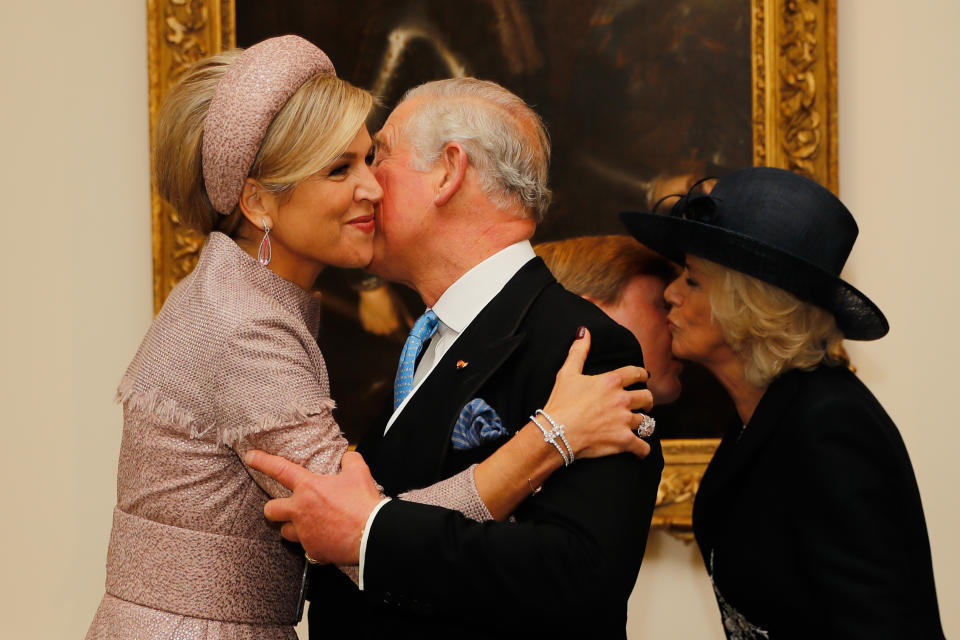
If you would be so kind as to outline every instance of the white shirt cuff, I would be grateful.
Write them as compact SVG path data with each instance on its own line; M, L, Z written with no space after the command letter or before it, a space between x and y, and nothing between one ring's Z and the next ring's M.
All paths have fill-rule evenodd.
M364 577L365 553L369 534L375 517L381 508L392 499L387 496L377 504L371 512L366 522L362 535L359 553L359 574L358 587L360 591L364 591Z

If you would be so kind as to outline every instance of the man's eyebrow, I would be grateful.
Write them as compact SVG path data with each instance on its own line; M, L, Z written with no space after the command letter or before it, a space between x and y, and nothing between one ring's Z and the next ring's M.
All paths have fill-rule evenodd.
M373 135L372 140L376 147L381 148L385 150L389 150L389 145L387 141L387 137L384 135L382 130L377 132Z

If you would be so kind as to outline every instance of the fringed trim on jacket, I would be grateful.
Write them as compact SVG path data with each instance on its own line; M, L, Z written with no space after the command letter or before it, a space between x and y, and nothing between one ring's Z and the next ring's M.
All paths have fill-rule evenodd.
M268 414L251 424L245 425L219 425L215 423L203 425L188 411L180 407L175 400L163 397L159 389L154 388L144 392L134 390L134 379L124 377L117 390L115 400L128 411L149 414L161 423L173 425L188 431L190 439L201 439L213 430L217 434L216 445L236 448L243 439L253 434L297 426L307 421L312 417L333 411L337 406L333 398L324 398L314 405L306 406L299 404L291 405L278 412Z

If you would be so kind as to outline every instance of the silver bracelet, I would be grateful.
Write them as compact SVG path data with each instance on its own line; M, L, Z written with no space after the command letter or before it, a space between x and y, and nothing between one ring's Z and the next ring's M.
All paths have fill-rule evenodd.
M540 429L543 434L545 443L551 444L557 449L563 460L565 466L569 466L571 461L568 458L567 454L561 445L556 440L556 434L552 431L548 432L532 414L529 419Z
M561 456L564 462L564 466L569 466L573 461L572 455L571 457L557 441L558 434L563 439L562 428L561 424L559 433L556 427L551 431L547 431L543 425L538 421L534 415L530 415L530 419L541 431L544 437L544 442L551 444L555 447ZM549 417L544 414L548 421ZM541 413L539 409L536 413Z
M569 455L569 462L572 463L575 458L574 453L568 441L565 436L565 425L559 424L550 417L547 413L540 409L537 409L536 414L541 415L553 426L553 430L562 441Z

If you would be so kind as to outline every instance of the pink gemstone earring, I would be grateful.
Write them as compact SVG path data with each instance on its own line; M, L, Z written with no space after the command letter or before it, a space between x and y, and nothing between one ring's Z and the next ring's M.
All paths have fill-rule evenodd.
M264 234L258 249L258 263L264 266L268 266L272 259L272 246L269 237L270 231L270 227L267 223L266 217L263 220Z

